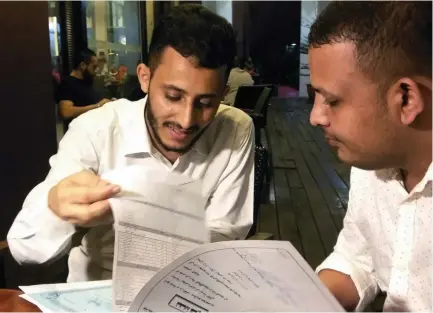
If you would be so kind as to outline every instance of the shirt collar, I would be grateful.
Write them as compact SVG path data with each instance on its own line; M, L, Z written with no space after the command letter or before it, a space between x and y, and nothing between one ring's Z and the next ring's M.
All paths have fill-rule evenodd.
M424 176L420 182L414 187L410 194L421 192L428 186L428 183L433 181L433 163L431 163ZM388 172L390 176L387 176L392 180L398 180L403 186L403 182L401 176L401 171L396 169L389 169Z
M129 116L125 121L123 126L124 148L124 155L128 156L146 154L150 154L156 151L152 144L146 124L144 116L145 107L147 102L147 95L142 99L131 104L136 104L135 109L130 112ZM211 125L210 125L191 149L191 151L195 151L205 156L209 154L209 148L206 139L206 133L208 132Z

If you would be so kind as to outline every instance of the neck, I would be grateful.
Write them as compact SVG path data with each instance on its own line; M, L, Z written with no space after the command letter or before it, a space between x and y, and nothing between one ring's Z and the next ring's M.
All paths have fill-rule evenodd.
M410 148L404 165L401 169L405 185L408 192L410 192L424 177L429 167L432 162L432 134L430 130L429 134L424 138L415 144Z
M73 70L70 75L71 76L72 76L79 79L84 79L82 72L78 70Z

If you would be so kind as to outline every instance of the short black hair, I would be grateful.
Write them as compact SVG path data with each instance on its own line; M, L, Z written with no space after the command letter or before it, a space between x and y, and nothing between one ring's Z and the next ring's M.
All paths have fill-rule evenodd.
M182 4L171 9L170 12L159 21L154 29L149 50L149 64L152 71L158 66L161 55L165 48L171 47L184 57L195 57L200 67L215 69L227 65L227 77L233 65L233 60L236 54L236 40L234 30L231 24L225 19L201 5L195 4Z
M87 49L83 49L79 50L74 54L73 59L73 64L72 62L73 69L77 69L80 65L83 62L87 64L89 64L91 59L94 55L95 58L96 56L95 52L91 50L86 48Z
M239 67L241 69L245 69L246 67L246 59L245 57L241 57L237 59L237 67Z
M392 83L401 78L419 75L432 78L432 1L412 1L408 2L402 1L333 1L321 13L312 26L309 35L309 47L317 48L323 45L344 42L353 42L356 47L356 55L359 68L384 91Z

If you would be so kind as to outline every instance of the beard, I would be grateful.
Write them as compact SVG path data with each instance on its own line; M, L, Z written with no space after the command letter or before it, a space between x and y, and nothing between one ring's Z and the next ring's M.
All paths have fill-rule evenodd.
M94 79L93 75L88 72L88 70L85 70L83 74L83 80L87 85L91 86L93 85Z
M170 146L163 142L162 138L159 134L158 130L165 127L170 128L183 129L178 123L170 121L164 121L160 127L157 120L152 110L152 105L150 100L150 96L148 93L145 109L144 115L145 115L146 126L151 135L152 141L154 145L156 143L154 141L161 146L168 152L175 152L180 154L184 154L189 151L202 135L205 130L207 129L208 125L206 125L202 130L197 124L187 129L192 133L196 133L196 135L191 141L183 147L174 147Z

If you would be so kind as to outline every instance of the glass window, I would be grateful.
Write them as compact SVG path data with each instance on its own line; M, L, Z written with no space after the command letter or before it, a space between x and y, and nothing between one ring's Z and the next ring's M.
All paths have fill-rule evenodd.
M51 58L51 75L53 86L53 104L55 105L57 142L59 142L62 137L64 132L63 125L58 113L57 100L57 91L63 74L62 71L62 60L61 37L59 19L59 3L56 1L48 1L48 17L49 35Z
M129 1L116 0L112 1L85 1L88 43L89 48L95 51L100 59L106 60L106 66L109 70L113 69L118 69L120 65L125 65L128 69L128 74L135 74L137 63L141 58L142 52L140 32L140 13L139 1Z

